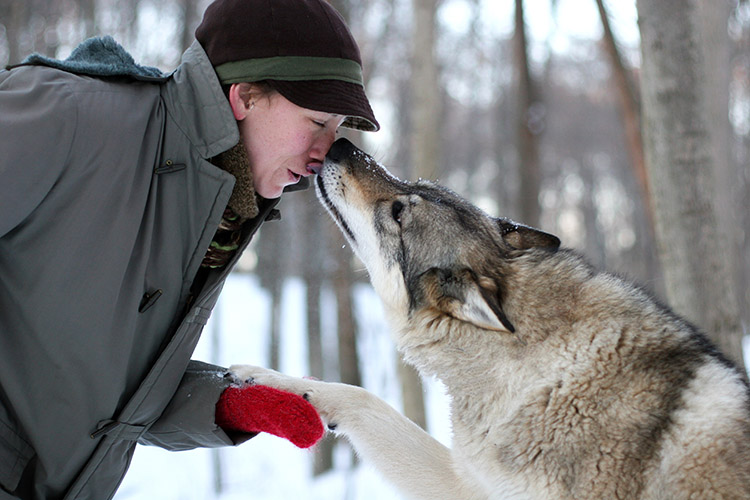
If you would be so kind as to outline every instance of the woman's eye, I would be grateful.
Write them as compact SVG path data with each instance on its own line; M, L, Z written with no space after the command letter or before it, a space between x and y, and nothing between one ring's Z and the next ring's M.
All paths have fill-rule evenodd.
M322 128L324 128L326 127L326 123L322 121L317 120L313 120L312 119L313 123Z
M400 225L401 223L401 218L404 207L403 203L397 200L393 203L391 208L392 210L392 216L395 221Z

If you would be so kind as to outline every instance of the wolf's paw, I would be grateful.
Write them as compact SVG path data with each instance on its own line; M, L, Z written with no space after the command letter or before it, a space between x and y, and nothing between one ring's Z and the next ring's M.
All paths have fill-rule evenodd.
M228 369L240 382L267 386L296 394L301 396L313 405L328 428L332 430L336 429L337 423L333 420L335 411L326 400L325 396L326 390L332 390L337 384L330 384L316 380L293 377L266 368L249 365L233 365Z
M288 388L279 386L285 379L293 378L270 369L251 365L231 365L228 371L240 382L261 385L267 385L275 387L279 389L288 390Z

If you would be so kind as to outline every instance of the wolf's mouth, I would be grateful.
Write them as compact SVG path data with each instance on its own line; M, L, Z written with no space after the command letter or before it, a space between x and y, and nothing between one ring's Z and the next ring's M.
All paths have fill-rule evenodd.
M325 188L321 175L317 175L317 184L320 197L323 200L326 207L350 240L352 244L356 244L356 239L352 231L351 231L343 217L332 202L329 197Z

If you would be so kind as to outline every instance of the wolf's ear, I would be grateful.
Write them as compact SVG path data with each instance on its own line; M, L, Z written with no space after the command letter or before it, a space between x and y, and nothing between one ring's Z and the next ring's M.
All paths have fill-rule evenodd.
M517 249L544 248L557 249L560 245L560 240L555 236L532 227L517 223L507 218L498 218L496 220L500 229L503 239L506 243Z
M498 291L494 281L489 278L481 278L469 269L454 270L433 268L423 275L425 282L425 288L431 301L441 310L457 319L467 322L484 329L514 333L515 329L502 310L498 296Z

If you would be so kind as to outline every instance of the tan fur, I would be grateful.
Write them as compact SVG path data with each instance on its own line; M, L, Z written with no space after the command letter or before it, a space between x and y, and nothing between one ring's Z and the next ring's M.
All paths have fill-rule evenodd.
M693 328L632 284L592 268L572 251L557 249L557 238L531 228L486 215L450 191L429 184L400 182L351 144L336 144L318 180L318 194L349 238L352 247L367 266L372 281L386 308L399 351L424 375L435 375L444 383L451 398L453 450L444 447L375 396L357 387L296 379L256 367L232 367L240 376L307 396L325 422L349 438L360 454L411 499L750 499L750 404L744 379Z

